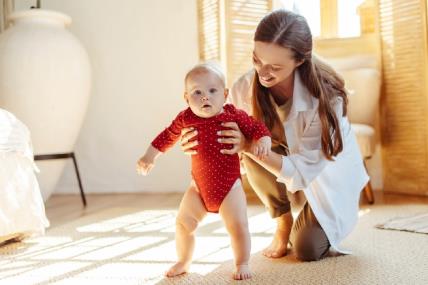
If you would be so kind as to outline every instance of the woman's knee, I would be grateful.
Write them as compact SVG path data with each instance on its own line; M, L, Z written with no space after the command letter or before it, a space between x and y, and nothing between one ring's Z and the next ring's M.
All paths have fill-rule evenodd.
M250 185L262 202L268 209L271 217L275 218L282 215L290 210L290 203L288 199L287 192L285 185L282 183L277 182L277 178L271 173L256 162L250 158L244 155L243 160L247 172L246 176Z
M321 259L324 257L330 246L330 245L322 229L316 228L305 228L300 231L296 236L294 240L293 249L297 259L304 261L316 261Z
M302 246L293 248L297 259L301 261L316 261L320 259L321 259L322 255L311 243L309 243Z

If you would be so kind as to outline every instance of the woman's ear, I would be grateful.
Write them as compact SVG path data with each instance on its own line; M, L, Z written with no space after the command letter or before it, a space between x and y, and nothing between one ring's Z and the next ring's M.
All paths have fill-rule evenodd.
M225 87L224 92L225 99L228 97L229 93L229 89L227 87L226 89Z
M297 63L295 67L296 68L303 64L305 61L304 59L298 62Z

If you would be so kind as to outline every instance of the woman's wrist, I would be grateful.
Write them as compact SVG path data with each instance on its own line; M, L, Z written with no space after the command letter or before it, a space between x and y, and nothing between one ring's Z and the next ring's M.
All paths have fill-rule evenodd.
M283 161L283 156L279 154L272 151L270 153L265 159L261 160L255 155L250 151L248 151L243 153L253 160L257 162L267 170L273 174L277 177L279 177L281 172Z

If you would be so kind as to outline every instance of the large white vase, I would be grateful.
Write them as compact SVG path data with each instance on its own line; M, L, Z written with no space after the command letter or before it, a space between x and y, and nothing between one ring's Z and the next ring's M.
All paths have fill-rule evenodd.
M91 77L91 70L88 56L85 50L73 34L66 29L71 23L71 18L65 14L46 10L34 9L16 12L11 14L9 20L13 25L0 35L0 107L10 111L26 124L31 133L35 154L44 154L72 152L87 108L90 93ZM53 191L63 170L66 161L62 160L37 161L40 170L39 180L43 197L45 202Z

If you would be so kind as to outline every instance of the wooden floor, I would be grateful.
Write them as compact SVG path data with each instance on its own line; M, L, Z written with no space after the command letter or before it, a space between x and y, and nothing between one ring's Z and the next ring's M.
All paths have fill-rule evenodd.
M80 196L78 195L54 195L46 202L46 212L52 228L66 223L80 217L92 214L111 207L131 207L140 208L143 210L163 208L164 209L177 209L183 193L162 194L130 193L128 194L94 194L86 195L87 201L87 208L83 207ZM397 194L391 194L375 191L375 204L387 204L391 205L408 204L428 204L428 197ZM249 204L261 204L257 199L253 198L249 200ZM369 206L362 196L361 203L362 207Z

